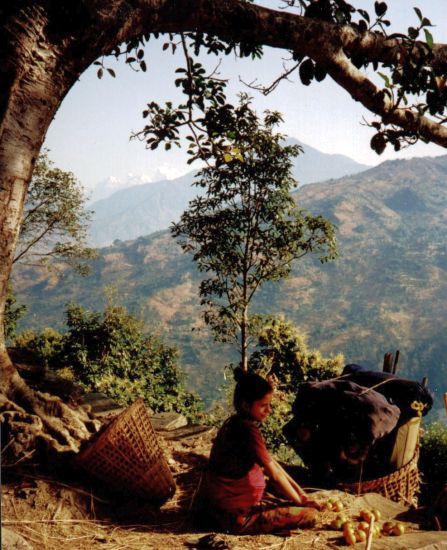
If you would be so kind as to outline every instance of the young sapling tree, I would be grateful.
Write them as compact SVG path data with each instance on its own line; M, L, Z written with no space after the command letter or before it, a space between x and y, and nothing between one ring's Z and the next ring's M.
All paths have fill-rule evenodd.
M297 206L290 192L297 184L292 175L292 160L300 151L299 146L285 144L283 135L273 131L281 120L280 113L267 111L262 121L254 111L247 96L241 96L239 105L228 114L226 134L228 146L215 149L214 161L199 171L195 184L205 189L205 194L192 200L178 223L172 225L172 232L185 252L191 252L199 270L208 275L200 284L199 292L204 312L204 319L218 341L237 343L240 352L242 368L247 369L249 336L256 316L250 316L249 309L257 290L267 281L276 281L288 276L294 261L309 253L319 253L322 263L336 256L335 230L332 223L320 216L313 216Z

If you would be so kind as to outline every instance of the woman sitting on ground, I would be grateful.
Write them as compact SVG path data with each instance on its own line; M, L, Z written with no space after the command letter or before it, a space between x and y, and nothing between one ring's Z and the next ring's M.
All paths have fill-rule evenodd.
M234 405L236 413L225 422L219 431L212 447L205 486L205 500L208 512L225 531L240 534L270 533L276 531L293 528L312 527L315 523L316 509L319 505L310 499L298 484L270 455L257 424L262 423L271 411L271 402L273 394L273 386L265 379L255 373L246 373L239 367L233 372L237 383L234 392ZM265 475L283 498L268 498L265 492L266 484Z

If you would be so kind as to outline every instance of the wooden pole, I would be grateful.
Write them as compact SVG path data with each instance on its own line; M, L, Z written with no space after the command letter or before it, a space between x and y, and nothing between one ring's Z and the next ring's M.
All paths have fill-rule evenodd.
M398 361L399 360L400 352L399 350L396 350L395 359L394 357L394 362L392 370L393 375L394 374L396 374Z
M446 412L447 415L447 392L445 392L443 398L444 396L444 401Z
M383 372L390 373L392 373L392 361L393 355L391 352L387 352L384 356L383 368Z
M373 517L371 517L371 521L369 526L368 535L365 547L365 550L371 550L373 537L374 528L375 518Z

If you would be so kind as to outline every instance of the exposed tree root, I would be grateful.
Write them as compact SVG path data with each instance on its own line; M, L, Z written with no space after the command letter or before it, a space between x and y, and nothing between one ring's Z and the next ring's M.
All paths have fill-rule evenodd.
M34 391L23 383L15 394L14 401L6 395L0 392L0 420L2 427L2 446L4 450L3 464L12 464L32 456L34 459L40 452L61 454L78 452L81 444L100 428L100 422L91 418L86 410L82 408L74 409L62 402L60 398L38 391Z

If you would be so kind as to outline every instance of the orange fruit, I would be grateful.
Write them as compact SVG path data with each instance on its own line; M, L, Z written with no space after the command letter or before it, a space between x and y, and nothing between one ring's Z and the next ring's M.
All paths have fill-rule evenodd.
M382 532L385 534L390 534L391 531L395 525L396 524L390 521L388 521L384 523L382 527Z
M351 530L347 530L345 531L344 532L344 538L347 545L352 545L356 544L356 537L353 531Z
M333 530L341 530L342 528L342 521L339 519L335 519L331 521L330 525Z
M369 523L364 521L360 521L358 525L358 529L362 530L367 533L369 530Z
M394 536L400 536L404 534L405 532L405 528L404 524L400 523L398 523L394 525L391 531L391 534Z
M367 539L367 535L365 531L360 529L357 529L355 532L356 541L358 542L362 542L366 540Z
M339 512L344 509L344 507L343 503L339 500L338 500L333 503L333 508L334 510Z

